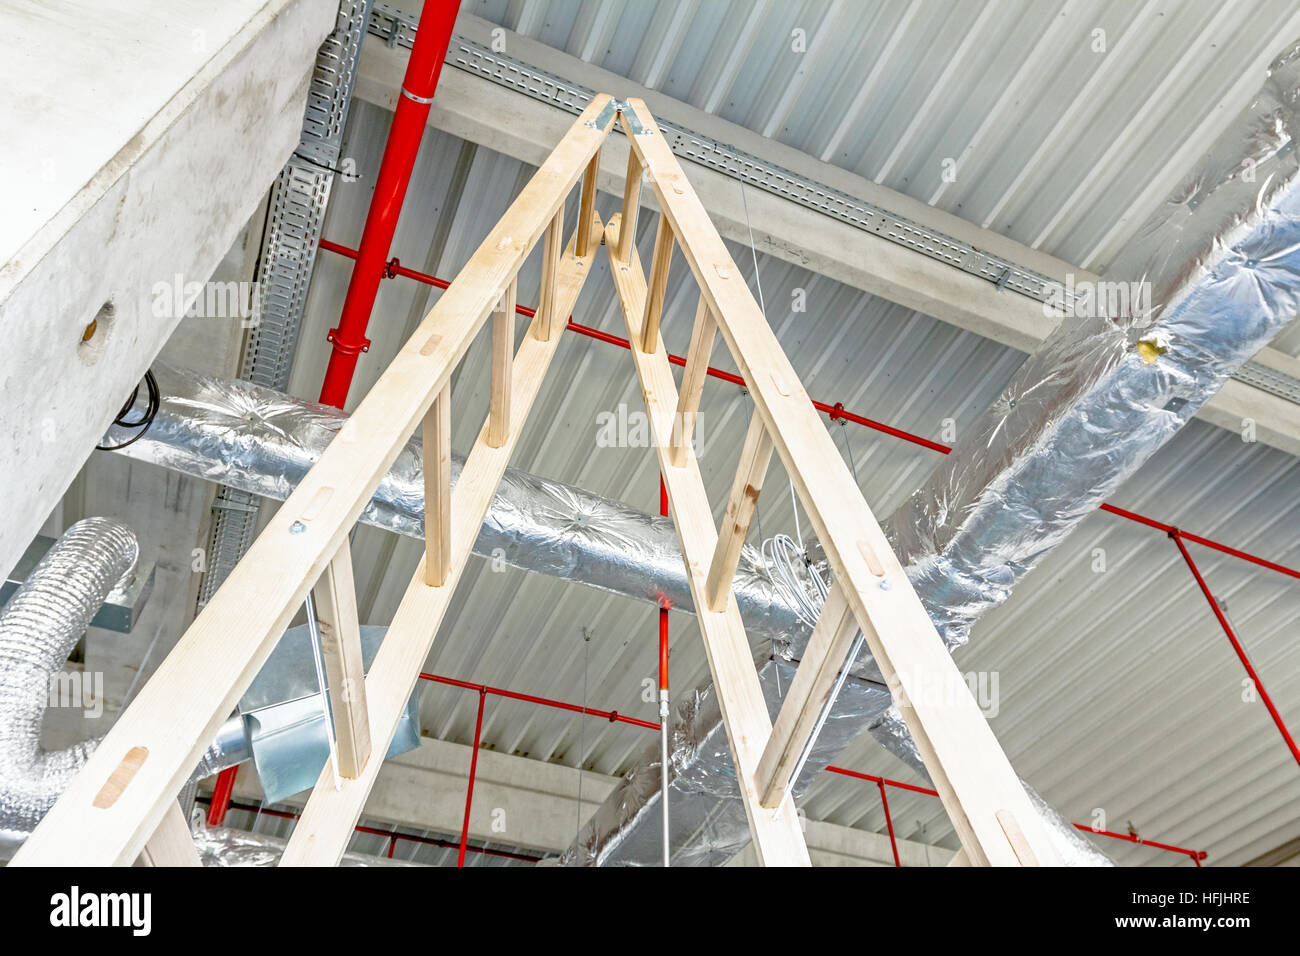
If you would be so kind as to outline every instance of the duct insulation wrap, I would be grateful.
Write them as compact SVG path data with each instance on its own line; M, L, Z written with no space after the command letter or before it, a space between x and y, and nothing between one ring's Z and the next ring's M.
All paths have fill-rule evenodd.
M722 866L750 843L750 832L739 793L729 745L714 686L707 683L678 701L671 729L669 800L673 866ZM661 865L662 848L660 755L657 743L646 748L641 758L581 830L578 841L562 855L564 865ZM881 743L924 775L924 765L909 759L916 749L892 706L890 694L881 686L850 677L845 683L793 789L797 797L803 794L841 751L867 728L884 739ZM1025 789L1042 818L1055 847L1067 865L1104 867L1110 861L1026 784ZM757 661L760 683L770 716L775 721L798 664L772 655Z
M474 547L483 556L502 555L516 567L571 580L686 611L694 609L672 522L561 483L508 468ZM162 404L145 435L117 453L282 501L286 498L346 421L344 413L245 382L218 379L187 370L156 365ZM681 862L709 863L727 859L748 841L748 828L734 790L734 776L724 729L710 688L678 709L670 761L683 778L673 787L700 803L699 813L673 812L674 832L694 818L708 822L712 835L700 845L674 839L683 849ZM792 670L791 655L801 649L811 631L799 619L794 599L766 576L757 551L746 547L734 586L748 632L769 638L777 659L762 664L763 685L774 716ZM423 538L423 482L421 445L410 443L381 482L361 519L372 525L416 538ZM848 682L800 780L806 782L890 703L884 685L863 680ZM646 806L658 806L658 749L651 760L618 789L633 788L633 795L599 819L637 821L655 816ZM660 844L633 840L619 853L602 852L603 841L595 838L585 850L570 853L569 862L639 862L641 849L654 861ZM221 769L226 750L242 758L242 742L232 733L232 744L217 744L200 769ZM106 444L118 444L128 436L114 427L106 437ZM457 457L452 466L454 484L462 463ZM1069 825L1054 817L1056 829Z
M201 863L204 867L273 867L278 865L287 844L286 839L229 828L207 826L197 814L192 823L191 830ZM426 864L394 860L379 856L349 852L342 855L339 865L346 867L422 867Z
M653 517L614 501L559 482L507 468L473 549L476 554L502 560L524 570L570 579L644 601L693 613L694 607L673 524L669 518ZM245 382L211 377L157 363L153 368L161 394L160 408L145 434L118 454L277 500L285 500L348 419L343 412ZM367 524L418 539L424 538L424 501L421 445L417 438L405 446L360 517ZM786 639L791 630L802 630L794 604L779 592L760 569L757 550L746 548L734 584L745 625L752 635ZM119 444L136 433L114 425L105 437L105 444ZM464 458L452 456L452 485L458 480Z
M926 482L884 526L938 632L950 648L964 644L978 618L1007 599L1015 585L1189 420L1237 369L1293 320L1300 305L1300 153L1300 44L1294 44L1272 65L1265 87L1111 263L1108 282L1066 280L1051 306L1062 322ZM649 780L658 779L658 753L649 749L568 854L571 862L636 862L653 865L660 835ZM721 718L693 722L690 737L672 757L673 773L686 781L676 799L693 804L682 827L673 824L673 846L738 845L749 839L738 797L707 810L691 784L712 751L693 742L715 739ZM858 725L920 773L915 745L903 721L881 709ZM1066 861L1099 863L1105 858L1054 812L1045 816ZM798 661L806 648L808 631L794 629L775 649L779 657ZM822 739L794 789L800 794L810 773L824 764ZM865 652L850 673L879 681L878 670ZM858 704L837 701L822 737L843 713L853 720ZM690 700L710 700L714 691L706 683ZM711 824L698 833L689 827L706 815ZM1047 805L1027 786L1032 801L1041 809Z
M993 406L889 523L892 541L946 643L964 644L975 620L1005 600L1015 584L1194 415L1227 379L1294 319L1300 306L1300 157L1295 148L1300 129L1300 50L1295 45L1272 66L1268 82L1251 106L1113 260L1107 273L1115 282L1067 283L1055 300L1066 313L1059 327L1018 371Z
M90 517L77 522L58 539L0 613L0 845L11 851L29 835L97 746L98 737L57 751L44 751L40 746L41 727L48 705L84 706L83 700L65 701L58 675L110 591L133 572L138 558L138 542L130 529L108 518Z

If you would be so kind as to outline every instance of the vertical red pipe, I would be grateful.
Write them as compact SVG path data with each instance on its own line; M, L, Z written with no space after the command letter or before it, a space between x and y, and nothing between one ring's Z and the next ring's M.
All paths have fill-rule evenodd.
M222 826L232 798L234 786L239 767L235 766L223 770L218 774L207 816L207 825L212 826Z
M480 744L483 717L486 694L486 688L480 688L479 693L479 700L474 741L469 775L465 810L457 866L463 867L466 852L474 787L476 775L477 756Z
M1239 641L1183 542L1181 532L1176 528L1171 528L1167 534L1175 543L1238 657L1255 687L1296 762L1300 765L1300 751L1262 683Z
M877 782L879 789L889 834L894 861L896 867L901 867L901 863L896 842L894 830L888 805L884 782L881 780Z
M340 408L344 406L360 352L367 351L370 343L365 334L389 251L457 14L460 0L425 0L392 123L339 323L327 336L333 347L319 401Z

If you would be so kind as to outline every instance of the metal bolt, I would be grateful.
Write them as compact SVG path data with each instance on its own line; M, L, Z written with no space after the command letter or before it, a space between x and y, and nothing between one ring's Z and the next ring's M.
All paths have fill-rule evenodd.
M290 533L295 535L303 533L306 529L306 525L300 520L295 520L290 527Z
M891 589L891 585L888 579L884 579L880 581L878 586L880 590L884 591L888 591Z

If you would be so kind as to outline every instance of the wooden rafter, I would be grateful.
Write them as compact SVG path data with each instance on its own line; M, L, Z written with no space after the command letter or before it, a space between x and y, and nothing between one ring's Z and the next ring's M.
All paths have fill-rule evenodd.
M596 243L603 237L618 295L758 858L764 864L805 865L809 863L791 793L799 757L810 740L850 645L860 628L906 720L971 863L1021 865L1058 861L1044 829L757 305L644 104L596 95L457 277L12 862L77 865L127 864L138 857L193 862L174 797L220 723L252 680L308 592L315 589L339 745L340 781L326 766L286 849L285 865L332 864L340 857L382 765L372 751L387 749L445 614L492 499L558 346L560 329L593 267ZM774 727L766 708L731 584L772 451L778 452L827 555L836 582ZM362 674L348 532L409 437L423 423L427 546L368 674ZM720 333L748 385L756 407L719 535L691 442L710 354ZM454 489L450 481L451 375L494 310L490 409ZM680 248L701 291L680 395L659 329L673 248ZM602 142L618 116L631 145L623 212L604 228L593 208ZM541 303L523 343L514 350L514 309L519 269L536 243L542 242ZM649 277L643 272L631 234L645 172L661 209ZM563 235L565 198L582 178L579 217L567 247Z
M322 651L332 707L339 773L344 778L355 778L370 757L371 744L359 623L352 566L350 543L346 539L314 588L315 605L320 631Z
M657 332L650 351L638 345L644 341L644 310L647 294L646 280L634 249L627 267L610 264L629 335L635 364L686 569L709 665L713 676L758 859L764 865L810 866L792 796L787 792L775 808L762 807L754 779L763 744L771 732L771 723L735 597L728 588L721 609L710 608L706 595L706 574L719 540L695 453L687 447L683 465L674 464L670 443L678 397L666 348ZM618 248L618 219L606 228L606 249Z
M365 681L372 702L372 720L383 736L383 748L387 749L427 657L500 481L559 342L559 337L542 338L534 327L524 339L516 356L511 403L513 417L504 443L494 447L488 439L490 424L485 424L454 486L451 531L451 573L441 587L427 587L418 568L406 591ZM326 766L289 841L281 865L333 865L341 858L379 771L379 761L373 761L356 781L344 780L336 791ZM572 309L595 257L594 247L583 258L573 256L573 242L559 264L556 287L557 303L565 315ZM532 319L535 327L545 320L540 313Z
M663 219L667 221L728 346L827 555L836 582L845 589L847 599L914 738L956 830L973 863L1015 865L1021 862L997 814L1013 815L1040 862L1057 860L1045 829L969 691L962 693L963 681L894 554L737 267L643 102L634 98L625 103L619 120L654 189ZM805 660L802 666L820 667L823 662Z
M589 104L401 350L203 610L11 862L53 865L127 865L138 855L221 724L227 718L356 521L384 475L444 388L501 294L519 270L543 229L562 212L564 199L598 149L614 119L610 98L602 93ZM370 725L377 741L379 702L371 698Z

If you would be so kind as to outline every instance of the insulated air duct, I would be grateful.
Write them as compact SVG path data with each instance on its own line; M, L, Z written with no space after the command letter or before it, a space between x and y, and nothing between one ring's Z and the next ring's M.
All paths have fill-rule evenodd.
M42 750L39 743L43 718L56 690L75 686L55 680L109 592L135 569L139 544L130 529L105 517L90 517L76 523L53 545L5 607L0 618L0 846L11 848L25 840L98 745L98 737L54 752ZM81 699L57 703L84 707Z
M1300 302L1300 47L1292 44L1272 66L1264 88L1145 224L1107 270L1116 281L1089 288L1070 280L1055 299L1062 323L1015 375L1003 393L926 482L884 525L910 580L948 646L966 643L975 620L1007 599L1015 585L1193 416L1230 376L1295 318ZM722 733L716 709L700 720L694 702L713 698L708 683L687 700L678 721L691 729L670 758L693 820L708 820L707 830L674 827L673 844L700 857L706 842L737 848L749 840L745 818L734 792L702 792L690 782L699 775L721 781L716 748L698 746ZM658 792L645 781L658 779L658 750L650 749L605 802L568 855L570 862L656 864ZM849 700L832 709L827 729L839 719L871 732L882 745L921 772L915 746L902 720L882 706L869 718L861 702ZM799 793L834 754L824 734L794 789ZM775 648L779 657L799 660L808 632L792 630L793 641ZM879 679L874 663L864 653L852 673ZM1059 846L1066 837L1058 823L1052 827Z
M687 611L694 610L673 523L564 484L508 468L473 550L484 556L502 555L514 566ZM118 453L255 494L285 499L347 419L343 413L244 382L218 379L167 366L154 367L163 398L149 431ZM734 799L734 779L726 737L711 688L705 688L678 707L673 729L673 826L685 828L689 838L675 841L678 861L702 865L725 862L748 842L748 831L739 801ZM789 597L759 569L757 552L746 548L734 586L748 632L768 637L772 651L759 661L761 681L773 716L794 669L788 659L809 634ZM368 524L423 539L422 448L412 441L383 480L361 518ZM891 704L882 684L856 678L848 681L809 761L808 778ZM620 788L631 786L635 795L621 804L602 808L592 833L624 833L658 797L658 750ZM245 758L244 741L231 725L228 743L215 742L200 769L211 773ZM619 854L580 853L570 859L634 862L662 846L657 835L651 840L619 840ZM1086 854L1086 845L1062 819L1049 820L1068 859ZM457 458L451 467L454 485L462 462ZM111 430L105 443L120 444L121 437Z
M651 516L601 496L513 469L506 469L473 550L479 555L501 559L521 569L573 580L641 600L693 613L694 608L672 520ZM221 379L159 364L154 367L162 399L154 421L142 437L117 453L241 490L279 500L285 500L347 420L345 413L246 382ZM361 522L422 540L424 536L422 451L418 439L404 448L361 515ZM749 633L789 642L791 632L804 631L793 604L772 586L757 564L758 553L747 548L736 575L735 591ZM132 434L113 426L104 444L119 444ZM464 458L452 456L452 485L457 482Z

